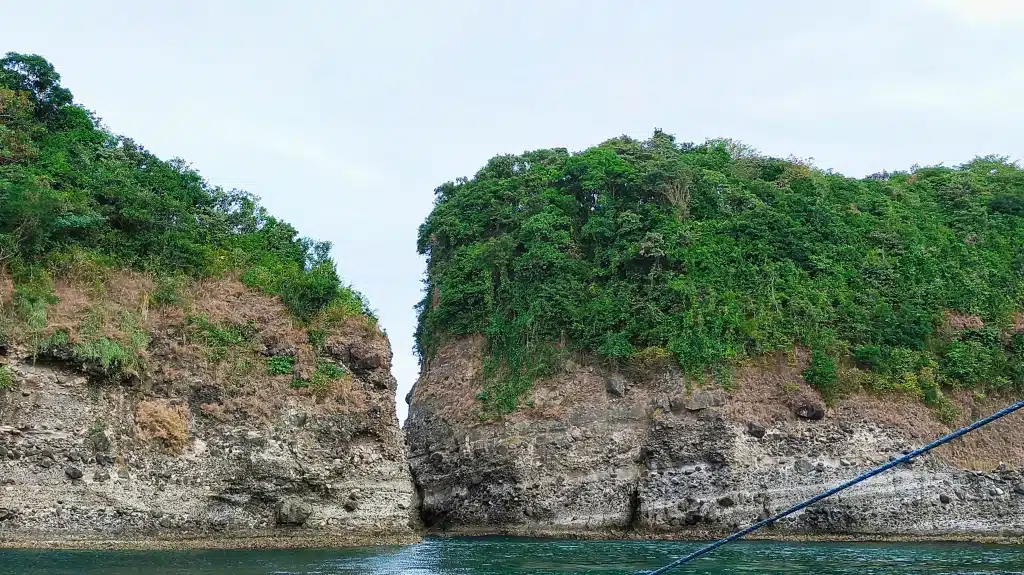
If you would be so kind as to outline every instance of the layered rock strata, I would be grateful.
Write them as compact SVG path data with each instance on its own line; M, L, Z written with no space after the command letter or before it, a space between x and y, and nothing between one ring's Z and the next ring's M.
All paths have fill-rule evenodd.
M536 383L523 410L499 421L483 421L472 414L473 399L480 388L480 341L468 339L446 347L430 362L412 394L407 431L413 475L422 493L424 521L432 530L453 533L500 533L535 535L703 537L727 532L766 517L931 440L950 429L916 399L858 394L827 408L799 376L807 362L803 352L765 359L737 370L733 390L688 388L686 379L667 366L635 373L615 373L570 362L563 374ZM1017 538L1024 534L1024 419L1019 415L993 425L912 464L876 478L771 527L764 534L771 537L956 539ZM977 403L960 401L964 420L995 410L1000 400Z
M247 344L214 353L191 332L181 310L150 311L145 324L150 334L144 370L123 381L109 381L95 365L78 362L55 348L48 354L32 353L28 346L11 345L0 360L10 382L0 392L0 545L88 546L116 542L118 547L180 544L190 546L363 544L415 540L416 497L394 408L395 382L390 373L391 352L386 337L360 318L351 318L327 335L313 365L309 344L276 300L253 294L236 282L213 282L189 311L213 325L250 325L254 333ZM337 381L306 384L302 379L325 363L332 365ZM274 358L295 369L296 374L267 375ZM62 302L75 299L66 286Z

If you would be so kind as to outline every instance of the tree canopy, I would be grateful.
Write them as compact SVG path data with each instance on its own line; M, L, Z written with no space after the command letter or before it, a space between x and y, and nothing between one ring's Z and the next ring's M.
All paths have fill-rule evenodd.
M813 364L805 377L830 397L853 387L910 392L941 408L944 388L1023 389L1024 379L1024 275L1024 171L1003 157L982 157L957 167L928 167L855 179L815 168L807 162L765 157L729 139L685 144L657 130L646 142L620 136L578 153L554 148L492 158L472 179L463 178L436 188L435 208L419 230L419 251L428 257L425 296L419 307L418 353L426 361L447 338L483 333L488 351L482 400L485 414L513 411L535 377L552 372L564 352L579 351L624 368L671 358L692 377L728 380L731 366L747 357L806 346L812 349Z
M346 305L361 313L370 313L361 295L342 285L330 256L330 244L305 238L291 225L268 214L253 194L211 186L182 159L162 160L131 139L108 132L91 112L74 103L71 92L60 85L60 74L41 56L10 53L0 60L0 269L7 269L18 282L68 260L88 260L103 265L149 270L155 273L202 277L231 270L239 273L247 284L280 296L293 312L306 319L331 304Z

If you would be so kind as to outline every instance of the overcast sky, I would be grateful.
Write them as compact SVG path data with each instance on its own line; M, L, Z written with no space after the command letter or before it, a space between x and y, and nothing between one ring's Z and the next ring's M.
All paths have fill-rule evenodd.
M818 166L857 176L919 164L957 164L980 154L1024 155L1024 0L887 0L559 1L256 1L92 2L0 0L0 50L42 54L55 65L78 102L97 112L113 131L128 135L163 157L185 157L213 184L255 192L271 210L311 236L332 241L341 274L371 299L394 346L400 417L405 417L404 396L419 372L412 338L424 264L415 251L416 229L430 210L436 185L476 171L492 155L545 147L581 149L622 133L641 138L658 126L688 142L730 136L772 155L812 157Z

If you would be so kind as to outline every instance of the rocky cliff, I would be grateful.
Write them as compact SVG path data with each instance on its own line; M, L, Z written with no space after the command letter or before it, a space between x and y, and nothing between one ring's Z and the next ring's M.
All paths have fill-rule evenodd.
M184 290L174 304L156 305L161 288L143 274L115 273L97 283L57 280L55 302L49 309L45 327L14 329L11 342L0 347L0 545L202 545L309 545L397 541L415 538L410 522L416 503L394 405L396 383L390 373L391 353L387 339L370 319L358 315L339 319L331 325L297 327L278 299L254 293L233 279L205 280ZM10 300L13 290L8 282L0 297Z
M453 533L499 533L545 535L698 537L722 533L776 512L949 431L917 398L855 394L826 407L817 392L800 378L808 360L804 351L753 360L735 372L732 389L698 388L669 365L618 374L570 360L561 374L535 382L522 410L498 421L485 421L473 415L481 382L481 339L469 338L443 347L428 363L410 398L410 415L406 426L413 474L423 497L422 517L430 529ZM872 480L766 530L766 536L786 536L938 539L1013 538L1024 536L1024 418L1018 415L967 437L931 456ZM963 421L995 410L1005 399L959 398Z

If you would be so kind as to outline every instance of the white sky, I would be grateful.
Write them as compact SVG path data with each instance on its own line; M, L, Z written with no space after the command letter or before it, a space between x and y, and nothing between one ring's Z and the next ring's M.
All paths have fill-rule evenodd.
M718 2L627 0L306 1L36 2L0 0L0 50L39 53L53 62L78 101L98 113L112 130L132 137L162 157L186 157L211 183L255 192L271 210L310 236L333 241L340 272L371 299L394 345L400 417L406 413L403 397L419 373L412 340L424 262L415 253L416 230L432 206L433 190L439 183L474 173L491 155L557 146L578 150L623 133L640 138L658 126L686 141L722 136L739 139L771 155L813 157L819 166L858 176L918 164L958 163L987 152L1024 157L1024 0L725 0Z

